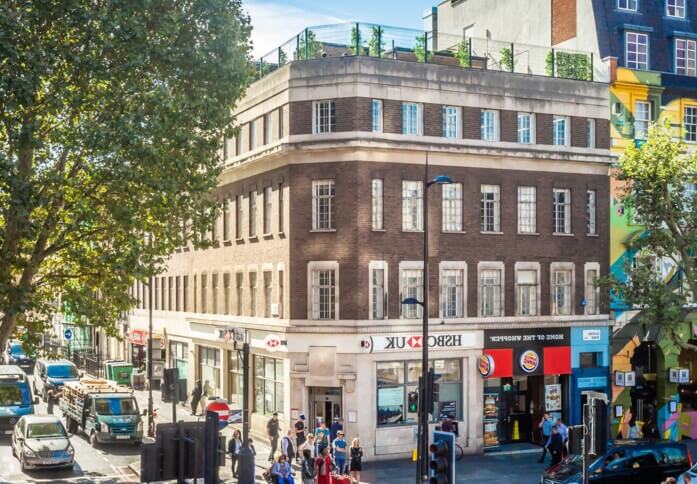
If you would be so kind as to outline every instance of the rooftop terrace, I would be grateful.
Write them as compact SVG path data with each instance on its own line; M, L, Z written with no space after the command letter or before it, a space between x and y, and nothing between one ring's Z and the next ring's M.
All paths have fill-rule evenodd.
M609 67L590 52L575 51L499 41L489 39L471 38L439 32L434 36L431 32L359 22L346 23L308 27L256 61L256 74L259 79L288 63L303 60L330 57L361 56L395 59L414 62L458 66L467 69L480 69L549 77L604 82L609 81Z

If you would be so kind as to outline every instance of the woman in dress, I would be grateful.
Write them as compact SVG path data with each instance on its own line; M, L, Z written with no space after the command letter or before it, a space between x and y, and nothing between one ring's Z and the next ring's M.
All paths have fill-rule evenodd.
M360 483L361 474L362 468L362 460L363 452L360 446L359 440L358 438L354 438L351 443L350 452L350 463L349 467L350 471L351 482Z
M323 447L319 456L316 460L316 470L317 484L331 484L331 480L330 478L332 461L330 456L328 447Z

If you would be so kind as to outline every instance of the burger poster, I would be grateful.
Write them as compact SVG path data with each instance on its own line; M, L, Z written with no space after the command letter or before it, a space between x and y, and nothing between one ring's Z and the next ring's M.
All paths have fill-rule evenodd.
M545 385L545 403L546 411L550 412L555 411L560 411L562 408L562 403L561 384L552 384L548 385Z

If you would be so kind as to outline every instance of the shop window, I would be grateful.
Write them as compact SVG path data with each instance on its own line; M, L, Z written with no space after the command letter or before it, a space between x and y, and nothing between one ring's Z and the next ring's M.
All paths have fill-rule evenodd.
M283 401L284 393L283 383L284 377L284 361L281 359L276 359L258 355L254 355L254 393L255 413L271 414L275 412L283 413L283 409L284 405Z
M398 361L396 362L377 362L377 425L381 426L405 423L415 424L418 419L418 414L409 412L406 404L408 392L417 391L418 379L421 375L421 361ZM430 360L429 367L434 369L437 389L433 404L433 409L429 412L436 420L444 413L452 414L456 420L462 419L462 389L461 360L455 359Z
M228 399L231 404L236 407L241 407L243 402L243 389L244 383L242 357L241 352L235 350L231 351L228 351L228 365L229 369L228 378L228 386L229 390Z
M189 344L175 341L170 341L169 346L169 367L178 369L178 378L186 380L188 376L188 362L189 358L188 349L188 345Z
M602 353L598 352L579 352L579 364L580 368L596 368L601 366L602 358Z
M199 349L199 376L203 386L204 395L209 396L220 396L220 349L205 347L201 346Z

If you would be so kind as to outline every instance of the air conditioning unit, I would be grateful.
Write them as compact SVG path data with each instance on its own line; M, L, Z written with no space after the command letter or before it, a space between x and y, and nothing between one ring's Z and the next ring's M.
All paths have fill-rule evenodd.
M279 304L271 304L271 316L273 317L277 317L279 313Z

